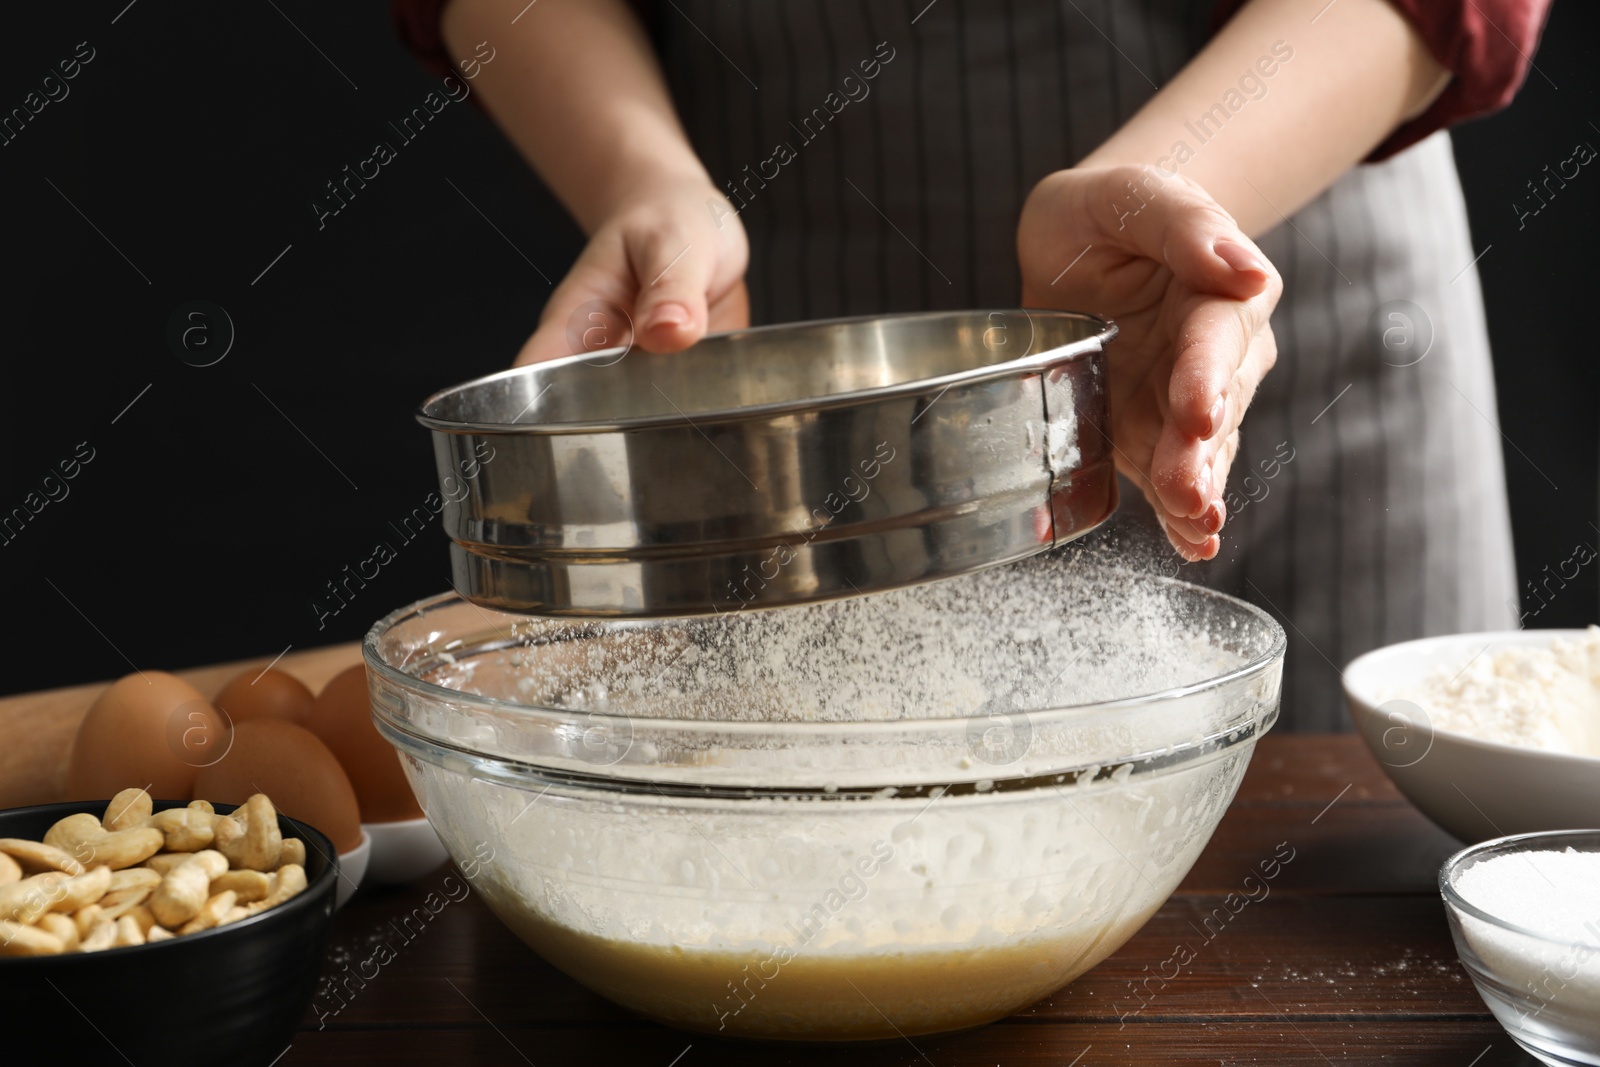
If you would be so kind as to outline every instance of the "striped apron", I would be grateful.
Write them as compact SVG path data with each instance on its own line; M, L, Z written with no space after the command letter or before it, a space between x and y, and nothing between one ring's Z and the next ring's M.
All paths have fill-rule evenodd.
M655 7L653 31L681 114L704 164L739 209L753 249L747 278L755 323L917 310L1015 306L1020 293L1013 234L1023 200L1037 180L1086 156L1204 46L1211 0L859 0L810 3L676 0ZM1220 556L1210 563L1183 565L1161 539L1142 500L1132 492L1100 546L1255 602L1281 620L1289 636L1281 726L1310 732L1346 729L1338 671L1355 655L1383 644L1424 635L1516 626L1514 569L1490 360L1473 249L1447 134L1440 133L1383 163L1359 167L1258 242L1283 274L1286 290L1273 322L1280 356L1247 416L1226 497L1230 513Z

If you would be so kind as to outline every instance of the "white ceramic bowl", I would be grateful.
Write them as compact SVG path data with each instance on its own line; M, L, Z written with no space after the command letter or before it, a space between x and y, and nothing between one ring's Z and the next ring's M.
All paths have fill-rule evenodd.
M360 886L366 874L372 850L372 840L363 827L363 834L359 844L355 848L339 854L339 875L334 908L342 908Z
M1554 638L1578 639L1584 630L1519 630L1465 634L1415 640L1378 649L1354 659L1344 671L1344 691L1357 727L1371 751L1402 793L1440 827L1468 844L1506 835L1600 827L1600 758L1547 751L1482 740L1434 726L1416 705L1389 699L1394 693L1422 685L1437 666L1462 667L1472 658L1516 646L1547 646Z
M435 870L450 857L427 818L362 824L362 829L371 842L371 857L367 869L367 878L375 884L393 885L407 883Z

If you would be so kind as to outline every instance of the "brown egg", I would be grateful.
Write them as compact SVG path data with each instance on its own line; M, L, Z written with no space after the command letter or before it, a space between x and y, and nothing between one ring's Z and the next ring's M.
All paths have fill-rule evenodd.
M189 799L198 770L228 748L228 730L224 720L194 687L173 675L155 670L123 676L96 699L78 728L68 766L67 783L68 799L82 800L108 798L128 787L145 787L155 799Z
M310 689L296 677L275 669L249 670L232 679L211 702L235 723L266 717L280 719L303 725L312 707L314 696Z
M194 798L219 803L240 804L257 791L267 795L279 812L312 825L327 835L341 853L358 846L361 835L359 810L352 785L334 756L318 738L303 727L279 719L263 718L235 724L232 747L224 758L201 770L194 781Z
M327 744L349 775L360 805L363 822L383 822L419 818L423 814L405 777L395 748L379 734L372 721L365 668L360 664L342 672L329 681L316 698L307 726Z

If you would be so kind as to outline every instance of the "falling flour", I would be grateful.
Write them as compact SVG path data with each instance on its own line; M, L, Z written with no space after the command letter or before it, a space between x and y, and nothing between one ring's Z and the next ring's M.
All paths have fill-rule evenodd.
M1156 693L1222 675L1259 653L1262 635L1242 629L1238 615L1187 597L1179 584L1077 562L1064 552L888 593L799 607L645 622L609 621L591 625L528 618L512 623L513 635L527 647L505 653L502 663L464 660L437 671L432 680L470 693L501 689L511 675L519 702L602 714L723 721L794 722L934 719L1072 706Z

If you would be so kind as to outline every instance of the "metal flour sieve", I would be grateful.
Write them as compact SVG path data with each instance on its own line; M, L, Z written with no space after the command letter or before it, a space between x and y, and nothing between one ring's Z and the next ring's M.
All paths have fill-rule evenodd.
M1116 509L1117 493L1108 423L1104 345L1116 335L1115 324L1074 312L1008 310L940 312L811 322L722 333L674 355L618 348L516 368L444 390L425 400L416 417L432 431L456 590L467 599L502 610L554 616L645 617L725 613L858 595L964 573L1036 554L1092 530Z

